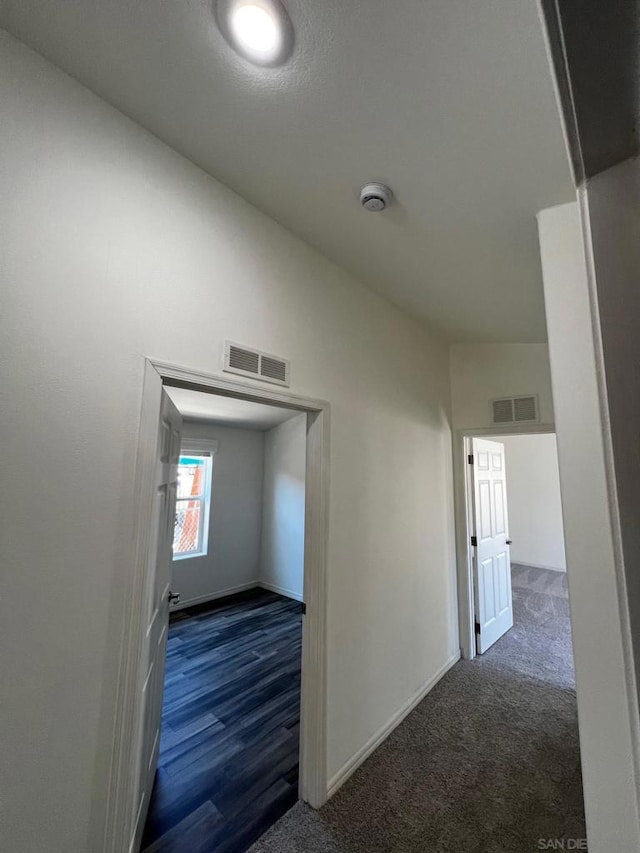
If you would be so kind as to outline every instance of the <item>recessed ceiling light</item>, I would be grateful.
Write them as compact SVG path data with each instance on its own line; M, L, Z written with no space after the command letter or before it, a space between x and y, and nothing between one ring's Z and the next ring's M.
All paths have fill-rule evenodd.
M279 0L218 0L217 9L218 24L227 41L237 52L256 65L273 66L282 64L290 55L293 44L293 30L289 17Z

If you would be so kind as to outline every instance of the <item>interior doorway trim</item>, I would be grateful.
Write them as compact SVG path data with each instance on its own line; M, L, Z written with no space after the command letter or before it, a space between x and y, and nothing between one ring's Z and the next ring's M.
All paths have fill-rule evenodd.
M133 522L133 559L121 641L115 717L103 848L106 853L138 853L130 848L135 821L133 783L137 758L135 752L140 711L136 706L136 686L141 675L140 649L144 627L144 592L149 562L151 516L155 469L155 451L163 384L289 408L307 413L307 449L305 495L304 598L306 609L303 626L299 797L317 809L326 802L328 786L326 763L326 563L328 528L329 474L329 404L321 400L304 398L275 388L266 389L245 381L207 373L153 359L146 359L135 471L135 514Z
M456 431L454 439L454 487L457 569L459 636L461 655L463 659L470 660L476 657L473 573L473 556L470 544L470 538L472 534L472 523L469 510L471 489L470 474L467 458L471 451L471 441L474 436L487 438L511 435L525 435L555 433L555 425L551 423L546 424L506 425L465 429Z

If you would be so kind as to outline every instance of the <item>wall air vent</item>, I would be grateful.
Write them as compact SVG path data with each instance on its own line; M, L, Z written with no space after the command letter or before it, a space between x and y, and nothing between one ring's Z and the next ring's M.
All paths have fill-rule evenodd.
M227 341L225 345L224 362L224 371L284 386L289 386L289 361L285 359Z
M287 364L284 360L262 355L260 362L260 372L262 377L266 379L274 380L280 383L287 384Z
M492 401L492 423L497 424L508 423L512 423L514 419L513 412L513 399L505 399L501 400L496 400Z
M537 395L528 395L509 398L496 399L491 401L491 423L495 425L519 423L539 423L538 402Z
M538 421L537 400L535 396L522 397L514 398L514 418L515 422L534 422Z

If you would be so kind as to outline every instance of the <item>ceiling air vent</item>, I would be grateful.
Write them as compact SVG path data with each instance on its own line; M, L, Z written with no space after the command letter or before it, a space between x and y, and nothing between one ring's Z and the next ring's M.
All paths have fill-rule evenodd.
M539 421L538 408L538 401L536 395L530 395L511 398L504 398L491 401L491 424L528 423L535 423Z
M289 361L282 358L230 342L225 342L224 371L241 375L284 386L289 386Z

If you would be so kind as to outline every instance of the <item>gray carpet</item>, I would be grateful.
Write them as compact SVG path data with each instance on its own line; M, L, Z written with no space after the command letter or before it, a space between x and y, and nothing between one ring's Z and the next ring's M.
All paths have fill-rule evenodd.
M525 853L552 848L548 839L584 839L585 834L570 631L565 579L553 573L513 566L514 628L485 654L472 662L459 662L328 803L318 812L299 802L250 849L252 853L387 853Z

